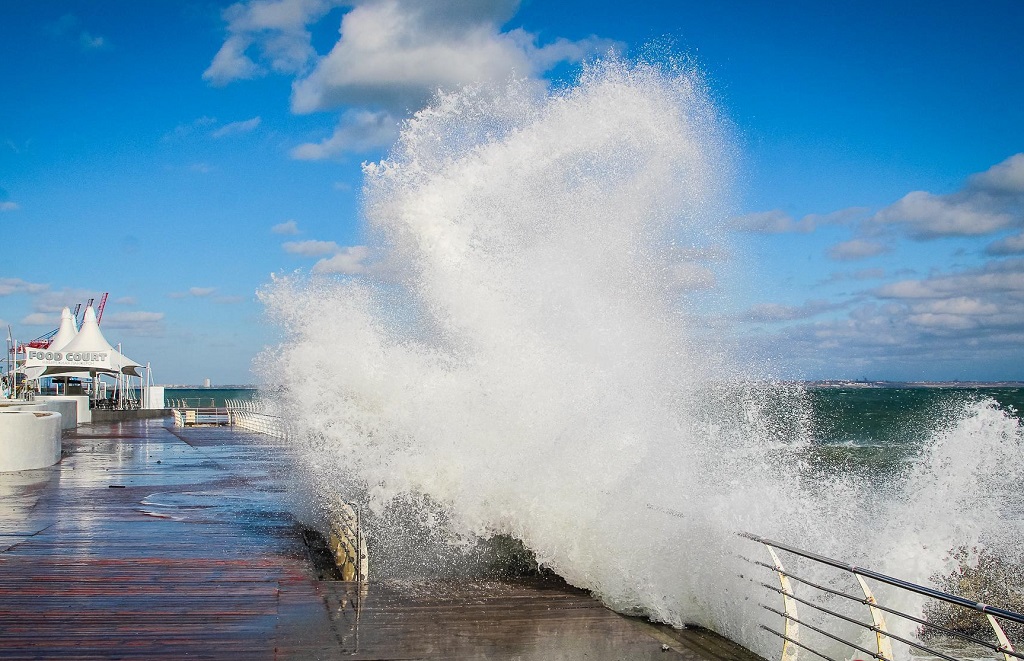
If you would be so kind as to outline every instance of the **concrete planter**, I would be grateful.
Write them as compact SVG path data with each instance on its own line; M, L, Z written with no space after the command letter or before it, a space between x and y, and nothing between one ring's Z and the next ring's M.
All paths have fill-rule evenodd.
M8 407L0 408L0 472L27 470L46 467L58 463L61 458L62 417L60 413L51 411L13 411Z
M73 429L79 424L83 424L92 422L92 412L90 408L90 404L89 397L85 395L63 395L57 396L37 395L34 401L47 403L54 402L74 402L77 410L75 416L74 423L67 420L68 415L63 408L59 409L55 408L47 408L47 410L58 410L65 416L64 425L64 429Z

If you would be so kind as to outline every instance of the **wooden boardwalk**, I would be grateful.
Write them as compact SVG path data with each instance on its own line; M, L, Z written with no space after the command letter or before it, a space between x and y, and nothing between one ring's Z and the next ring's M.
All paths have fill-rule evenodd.
M318 579L285 499L284 449L265 439L226 428L173 429L160 419L83 426L65 438L65 457L58 467L0 475L0 659L474 659L667 659L753 661L758 657L702 629L678 631L614 614L577 589L546 583L395 581L365 585L360 595L355 584Z

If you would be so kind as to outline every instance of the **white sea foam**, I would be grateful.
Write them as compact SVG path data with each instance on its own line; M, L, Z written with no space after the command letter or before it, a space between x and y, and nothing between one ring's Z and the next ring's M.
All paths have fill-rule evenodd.
M759 556L762 550L734 535L744 529L922 582L945 568L951 547L997 543L999 526L1021 526L1002 510L980 504L1011 497L1005 486L1021 480L1021 432L1017 421L987 403L973 404L942 431L900 481L883 489L848 475L823 477L805 464L809 439L801 389L763 380L761 371L734 365L728 345L717 341L705 287L723 275L693 255L721 252L721 190L730 177L729 141L699 76L683 66L635 64L612 58L588 68L575 86L551 93L518 82L443 94L408 123L388 160L366 167L365 210L375 258L364 277L342 281L292 276L275 278L260 294L287 339L260 359L273 397L301 432L305 475L314 488L364 502L383 520L396 524L388 503L406 502L421 530L441 526L458 540L506 534L524 541L540 562L619 609L643 612L665 622L707 625L772 658L778 642L757 631L759 588L740 576L752 571L737 555ZM411 553L410 543L390 546Z

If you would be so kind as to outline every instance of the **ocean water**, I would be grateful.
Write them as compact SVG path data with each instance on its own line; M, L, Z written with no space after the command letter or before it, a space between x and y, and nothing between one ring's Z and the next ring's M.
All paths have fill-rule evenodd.
M700 74L685 61L632 62L611 58L588 67L574 85L549 91L521 81L444 93L407 123L387 160L365 166L364 214L371 258L354 278L278 276L259 293L285 338L257 361L269 385L263 401L291 422L299 459L295 480L309 489L302 504L311 518L333 498L349 500L362 511L378 575L472 573L500 552L481 551L481 540L515 540L540 564L619 609L679 626L690 622L711 628L772 659L779 641L760 630L762 590L750 580L750 559L764 550L736 535L745 530L923 584L958 568L957 549L1019 563L1024 529L1020 505L1024 455L1020 417L1008 408L1020 392L817 390L773 378L771 370L730 345L726 310L734 282L756 280L730 252L724 221L734 157L729 133ZM920 614L923 605L896 596L892 604ZM811 579L819 570L797 565Z
M947 428L958 423L964 411L980 405L989 406L1012 419L1020 420L1024 406L1024 387L971 387L954 385L938 387L907 387L901 384L884 387L817 387L813 384L808 387L808 402L811 410L810 431L813 442L807 450L824 469L842 474L851 472L883 482L893 479L895 475L911 466L930 446L938 429Z
M167 387L164 392L165 400L169 406L172 400L184 402L184 406L197 407L224 407L229 400L253 400L257 398L259 391L255 388L238 387L234 388L177 388Z

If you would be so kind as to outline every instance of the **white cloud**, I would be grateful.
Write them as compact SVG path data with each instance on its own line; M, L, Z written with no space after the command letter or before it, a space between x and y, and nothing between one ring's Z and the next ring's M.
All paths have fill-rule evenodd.
M729 224L734 231L761 234L803 233L814 232L819 227L829 225L848 225L855 217L865 214L865 209L858 207L853 207L826 214L807 214L798 221L788 214L778 209L769 211L752 213L730 219Z
M218 139L227 136L251 132L257 128L261 123L261 117L257 116L247 120L229 123L213 131L210 136Z
M986 247L985 252L991 255L1011 255L1024 254L1024 232L1006 237L990 244Z
M968 183L969 188L978 191L983 191L993 194L1020 195L1024 194L1024 153L1018 153L1000 163L993 166L986 171L972 176Z
M961 190L951 194L939 195L923 191L911 192L895 203L879 211L868 223L869 228L895 227L901 229L912 239L923 240L952 236L983 236L1024 224L1024 154L1016 154L984 172L971 176Z
M534 67L518 36L499 32L497 22L507 18L507 6L491 5L491 11L482 3L476 12L457 13L454 2L420 2L416 0L380 0L355 6L342 20L341 37L329 54L320 60L309 75L297 81L293 87L292 105L294 112L305 113L345 105L378 105L402 111L419 107L437 87L448 88L474 82L505 80L514 72L524 75L532 74ZM438 20L445 11L447 21Z
M228 37L202 77L215 85L223 85L238 79L251 79L265 74L266 70L251 59L245 52L252 47L259 51L261 60L269 65L272 70L281 73L298 73L304 71L316 56L307 26L317 21L332 8L347 3L333 0L253 0L234 4L224 10L222 15L228 24Z
M293 148L290 153L292 158L299 160L323 160L347 152L363 152L391 144L397 138L399 130L399 120L386 112L374 112L363 110L349 110L342 115L331 137L317 143L304 143Z
M742 317L749 321L766 322L789 321L810 318L842 307L842 305L823 300L810 300L799 306L794 306L776 303L763 303L752 305Z
M216 291L216 287L197 287L193 286L184 292L178 291L169 293L168 297L176 299L182 299L190 296L195 297L208 297Z
M326 255L332 255L341 251L341 247L333 241L305 240L307 241L296 241L286 242L281 246L287 253L299 255L307 257L322 257Z
M941 299L913 305L911 309L916 313L928 313L962 315L987 315L996 314L999 310L999 306L991 302L984 302L976 298L965 296L959 296L951 298Z
M875 294L882 298L894 298L898 299L917 298L928 298L938 295L931 288L922 281L914 280L907 280L885 285L877 289Z
M757 212L733 218L729 222L730 226L737 231L762 234L799 233L811 233L815 228L814 224L807 218L797 221L788 214L780 210L773 210L764 212Z
M537 76L562 61L575 61L617 46L615 42L594 37L576 41L558 39L548 45L538 45L537 36L520 29L503 32L500 27L518 11L519 0L371 0L344 2L337 0L255 0L234 4L224 12L229 34L203 77L218 86L236 79L254 78L270 70L297 76L293 86L292 109L300 114L348 105L384 109L397 116L419 107L439 88L448 88L476 82L504 81L514 74L527 77ZM342 18L338 40L329 53L320 58L313 48L309 27L322 19L332 8L344 5L352 7Z
M121 297L115 300L114 302L120 305L133 306L137 304L136 298L131 296L124 296L126 297Z
M922 314L911 315L907 317L907 322L912 325L934 330L960 331L977 328L979 325L976 320L966 316L951 314L922 313Z
M104 328L115 329L128 334L153 334L162 332L165 313L161 312L139 311L130 311L126 312L117 312L104 316L102 323Z
M12 201L4 201L0 203L0 212L16 211L20 209L20 205Z
M947 236L978 236L992 233L1010 227L1016 219L1009 213L990 208L975 196L951 195L936 195L922 191L916 191L908 194L892 205L878 212L873 219L876 224L901 226L913 239L929 239Z
M245 50L251 45L252 39L235 36L229 36L216 54L210 65L203 74L204 79L217 86L223 86L235 80L246 79L251 79L259 76L263 72L245 54Z
M342 248L330 258L321 259L314 265L313 272L323 274L361 274L367 271L365 261L369 253L368 246L353 246Z
M21 320L21 325L56 327L59 320L55 320L52 314L41 312L35 312L28 315Z
M286 235L296 235L300 233L297 223L294 219L292 219L275 225L271 227L271 232L275 234Z
M28 282L19 278L0 278L0 296L6 296L16 294L29 294L33 295L43 293L49 291L49 285L45 284L35 283Z
M60 320L59 313L66 306L73 307L75 303L82 303L83 305L92 299L94 305L98 304L99 297L96 292L80 289L64 288L58 291L46 291L38 294L33 302L33 309L37 312L51 313L50 322L53 327L57 326Z
M910 299L964 297L976 297L986 295L996 295L992 302L999 305L999 296L1009 296L1016 300L1024 300L1024 259L1007 259L993 261L980 268L966 270L946 275L935 275L919 280L906 280L882 286L873 292L877 297L889 299Z
M988 373L993 378L1018 378L1024 364L1020 348L1024 339L1024 259L995 259L979 267L936 272L923 277L895 282L861 293L848 304L849 313L818 320L806 318L830 305L824 301L810 302L798 307L764 303L749 310L748 321L781 321L770 334L762 328L744 340L750 346L760 346L775 355L783 355L804 375L835 377L875 376L885 378L967 378Z
M863 259L879 255L890 250L887 246L875 242L859 239L854 239L849 241L843 242L831 247L828 252L830 258L837 261L851 261Z

